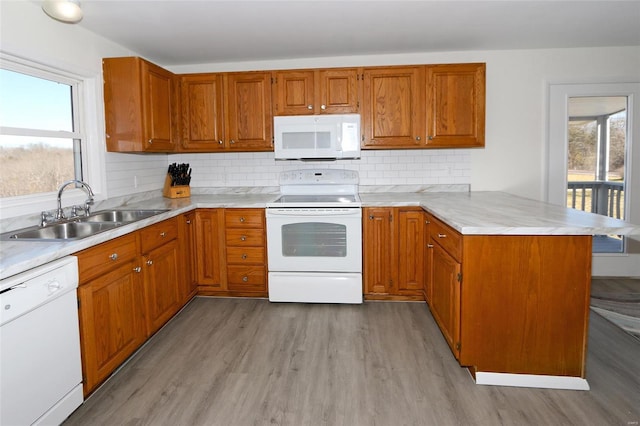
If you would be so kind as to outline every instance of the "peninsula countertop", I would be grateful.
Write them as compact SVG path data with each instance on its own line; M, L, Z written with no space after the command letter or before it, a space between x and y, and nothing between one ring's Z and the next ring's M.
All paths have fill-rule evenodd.
M464 235L611 235L640 235L640 226L608 217L583 212L501 192L366 192L360 194L363 207L383 206L388 207L418 206L433 214ZM185 199L169 199L158 196L137 202L130 201L120 208L170 209L167 212L82 239L62 242L0 241L0 280L90 247L197 208L265 208L267 203L275 200L280 195L276 193L222 193L217 194L195 194Z

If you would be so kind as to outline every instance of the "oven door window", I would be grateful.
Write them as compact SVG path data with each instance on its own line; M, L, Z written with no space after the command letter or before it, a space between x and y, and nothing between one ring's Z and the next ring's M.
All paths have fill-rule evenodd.
M298 223L286 224L282 226L282 255L285 257L346 257L347 253L347 229L346 225L342 224L315 222Z

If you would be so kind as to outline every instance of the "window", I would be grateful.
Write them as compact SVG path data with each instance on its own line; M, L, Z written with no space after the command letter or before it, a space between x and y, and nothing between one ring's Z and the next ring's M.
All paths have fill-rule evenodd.
M78 96L80 81L48 71L22 66L12 67L12 64L3 62L0 72L0 161L2 168L0 175L0 197L5 198L40 194L55 191L64 182L71 179L82 179L82 137L79 129Z

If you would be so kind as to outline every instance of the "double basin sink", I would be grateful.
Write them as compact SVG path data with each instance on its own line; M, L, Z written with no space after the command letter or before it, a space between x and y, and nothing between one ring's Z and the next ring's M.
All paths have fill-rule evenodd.
M78 217L62 222L49 224L44 226L36 226L10 232L2 235L2 240L17 241L55 241L76 240L84 238L159 214L169 211L165 209L163 210L108 210L98 211L87 216Z

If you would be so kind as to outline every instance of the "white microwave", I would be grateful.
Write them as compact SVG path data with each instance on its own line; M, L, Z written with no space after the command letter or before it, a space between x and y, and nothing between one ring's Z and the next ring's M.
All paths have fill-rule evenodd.
M307 160L324 160L360 158L360 114L335 114L331 115L274 116L274 141L275 159L280 160L294 159Z

